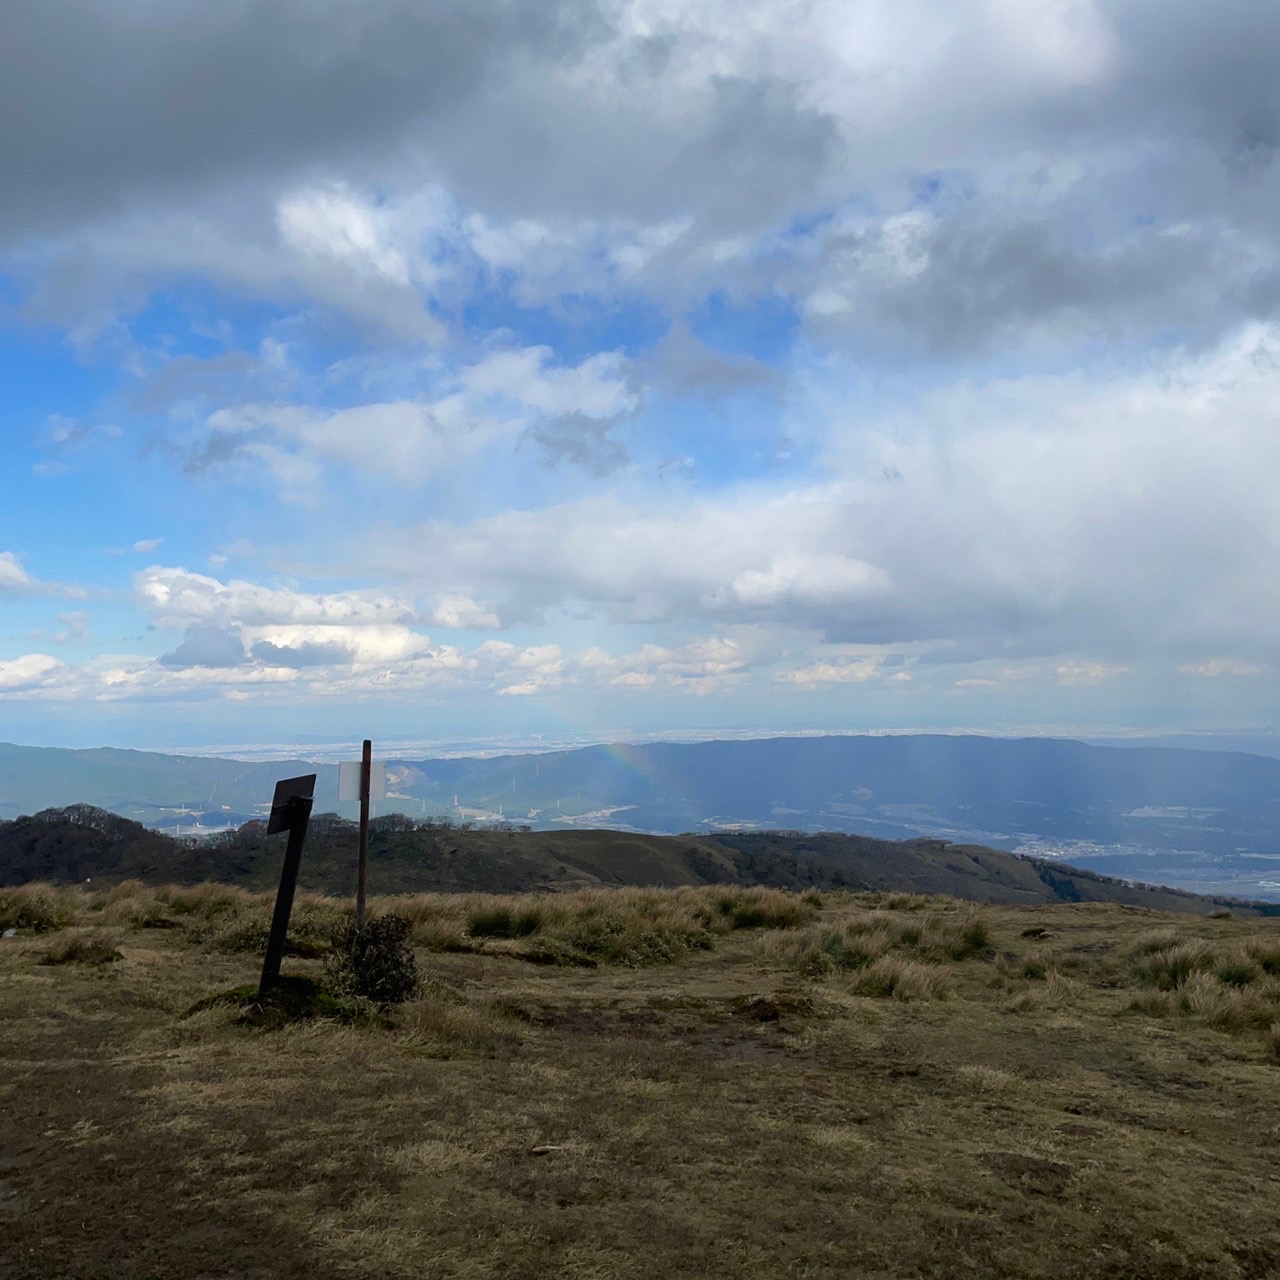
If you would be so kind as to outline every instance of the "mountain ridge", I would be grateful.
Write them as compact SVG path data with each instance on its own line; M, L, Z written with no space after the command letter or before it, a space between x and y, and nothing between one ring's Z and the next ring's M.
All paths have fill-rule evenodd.
M983 847L924 838L895 842L844 833L785 832L650 835L604 830L561 831L477 830L392 817L373 821L369 845L371 890L380 893L445 892L560 892L592 887L738 884L787 888L939 894L1004 905L1107 901L1137 908L1204 914L1225 908L1245 915L1280 914L1280 907L1133 884L1080 869ZM269 889L278 877L283 845L257 821L207 841L177 840L91 806L79 805L0 823L0 883L113 884L133 879L152 884L218 881L255 889ZM354 891L356 827L334 813L313 818L301 874L305 888L346 896Z

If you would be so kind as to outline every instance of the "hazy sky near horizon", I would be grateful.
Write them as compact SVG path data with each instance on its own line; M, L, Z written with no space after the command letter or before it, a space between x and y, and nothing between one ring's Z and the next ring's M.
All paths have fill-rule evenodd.
M1049 732L1271 725L1277 692L1280 434L1280 6L1268 0L788 0L60 0L0 8L0 739L56 745L607 734L677 729L966 728Z

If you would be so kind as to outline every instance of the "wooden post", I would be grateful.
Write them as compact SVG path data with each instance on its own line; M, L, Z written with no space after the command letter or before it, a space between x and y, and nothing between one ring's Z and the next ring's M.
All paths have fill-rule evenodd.
M294 796L287 803L288 838L283 867L259 987L259 997L264 997L278 981L298 875L312 804L311 797Z
M363 740L360 793L360 813L356 918L356 927L358 931L363 929L365 921L368 836L370 801L372 754L372 740Z

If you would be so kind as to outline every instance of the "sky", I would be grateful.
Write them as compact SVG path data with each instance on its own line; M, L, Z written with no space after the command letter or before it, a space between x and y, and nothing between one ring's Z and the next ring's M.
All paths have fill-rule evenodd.
M1055 733L1272 728L1275 720L1280 592L1280 77L1280 6L1268 0L289 0L63 0L0 10L0 739L37 745L185 746L375 739L541 742L685 732L941 729Z

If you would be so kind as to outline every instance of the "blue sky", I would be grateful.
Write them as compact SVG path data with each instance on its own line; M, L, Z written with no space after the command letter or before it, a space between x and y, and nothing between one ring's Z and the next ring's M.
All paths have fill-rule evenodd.
M1168 0L816 0L702 1L242 0L226 5L89 0L71 10L11 5L0 19L0 468L0 738L33 744L182 746L380 739L527 741L672 732L954 728L1045 733L1271 728L1276 700L1280 333L1280 98L1269 56L1280 43L1280 10L1248 0Z

